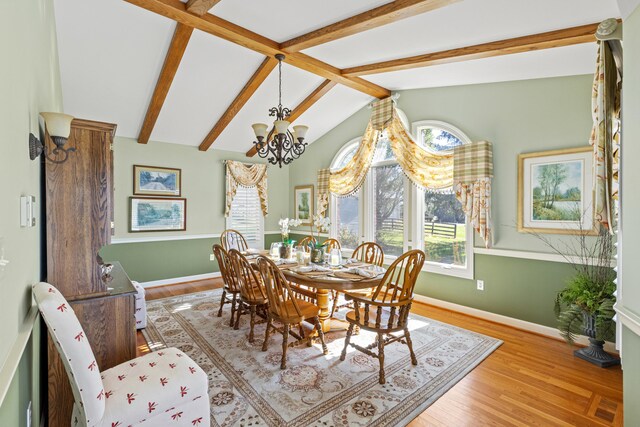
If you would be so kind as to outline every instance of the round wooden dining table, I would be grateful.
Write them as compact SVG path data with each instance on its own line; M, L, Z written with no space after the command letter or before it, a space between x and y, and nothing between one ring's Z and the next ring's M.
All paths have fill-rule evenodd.
M319 274L312 276L307 274L299 273L284 267L281 271L288 280L297 284L305 286L313 290L316 297L316 303L320 309L319 317L324 333L331 330L331 316L330 295L332 290L347 292L351 290L359 290L378 287L385 274L381 274L374 278L346 278Z

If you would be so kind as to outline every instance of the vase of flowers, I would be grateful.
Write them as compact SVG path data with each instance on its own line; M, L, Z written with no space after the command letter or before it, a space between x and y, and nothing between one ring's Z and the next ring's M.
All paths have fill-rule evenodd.
M311 232L316 241L316 243L311 249L311 262L320 264L324 262L324 255L325 245L317 243L319 239L320 233L327 232L329 229L331 222L329 218L317 214L313 216L313 221L311 225ZM315 233L313 232L315 227Z
M279 224L281 232L282 245L280 247L280 255L281 259L291 259L291 253L294 241L289 238L289 231L290 227L295 226L293 227L301 225L301 220L285 218L279 220Z

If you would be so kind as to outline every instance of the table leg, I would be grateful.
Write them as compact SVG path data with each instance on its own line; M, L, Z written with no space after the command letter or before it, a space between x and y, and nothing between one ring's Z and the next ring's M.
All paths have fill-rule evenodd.
M330 331L330 300L329 296L331 291L327 289L316 289L317 304L320 308L319 317L320 324L322 325L323 332L327 332Z

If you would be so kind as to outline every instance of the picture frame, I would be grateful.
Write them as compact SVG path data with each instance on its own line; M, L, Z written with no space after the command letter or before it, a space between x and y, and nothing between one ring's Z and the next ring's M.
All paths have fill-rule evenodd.
M555 234L597 234L594 216L594 193L593 148L589 146L521 154L518 157L518 197L517 230L521 232Z
M165 198L143 197L130 197L130 211L129 232L136 232L175 231L186 231L187 202L185 198Z
M301 225L309 225L312 223L314 211L314 185L305 185L303 186L296 186L294 189L294 196L295 218L301 220Z
M181 197L181 169L164 167L141 165L133 165L133 195L162 196Z

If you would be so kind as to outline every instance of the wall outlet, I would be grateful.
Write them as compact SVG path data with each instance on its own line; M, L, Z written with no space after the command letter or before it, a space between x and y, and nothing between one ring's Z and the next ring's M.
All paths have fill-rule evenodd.
M215 261L215 256L214 254L210 254L209 260L211 261Z
M32 403L33 402L29 401L26 414L26 427L32 427Z
M477 290L483 291L484 289L484 281L482 280L477 280Z

